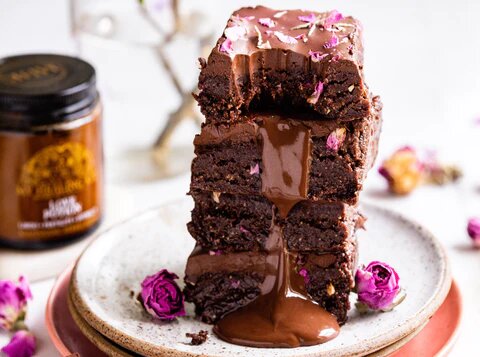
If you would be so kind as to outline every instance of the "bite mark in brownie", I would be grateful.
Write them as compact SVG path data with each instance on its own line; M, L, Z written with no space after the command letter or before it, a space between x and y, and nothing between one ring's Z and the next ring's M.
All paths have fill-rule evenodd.
M196 96L202 112L206 117L207 122L232 123L240 121L249 113L274 107L281 110L289 108L315 113L321 118L345 121L364 118L368 115L370 104L368 98L368 90L363 81L363 48L361 36L362 28L360 23L352 17L346 17L330 25L324 23L330 13L309 12L298 10L289 10L280 17L274 18L280 11L259 6L254 8L243 8L233 13L223 34L212 51L207 61L201 61L202 68L199 79L200 93ZM315 16L317 22L309 24L298 17L311 15ZM262 18L269 18L274 26L264 26L258 21ZM315 92L320 81L322 85L322 91L316 99Z

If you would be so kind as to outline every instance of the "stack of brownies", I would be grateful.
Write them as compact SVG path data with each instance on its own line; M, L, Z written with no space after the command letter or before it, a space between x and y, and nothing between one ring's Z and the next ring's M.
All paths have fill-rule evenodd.
M376 157L381 121L381 102L370 94L363 77L363 51L360 22L335 11L320 13L296 10L278 11L263 7L241 8L232 15L222 36L206 61L200 60L201 70L197 100L206 119L200 134L194 140L196 156L192 164L191 194L195 203L188 229L197 244L187 263L185 281L185 299L195 304L196 312L204 322L216 323L279 286L279 259L271 259L272 253L280 246L290 271L287 275L292 281L281 284L302 290L305 297L335 316L340 325L346 322L358 248L354 232L363 225L364 217L358 212L357 205L363 182ZM273 230L282 236L283 243L272 238ZM303 283L293 284L300 277Z

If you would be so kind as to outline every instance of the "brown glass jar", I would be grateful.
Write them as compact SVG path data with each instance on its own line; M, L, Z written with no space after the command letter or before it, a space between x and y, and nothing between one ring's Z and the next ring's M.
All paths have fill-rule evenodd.
M95 70L91 65L77 58L58 55L36 54L11 57L0 60L0 244L23 249L45 248L60 245L81 237L95 228L99 223L102 215L103 175L103 159L101 126L102 110L96 86Z

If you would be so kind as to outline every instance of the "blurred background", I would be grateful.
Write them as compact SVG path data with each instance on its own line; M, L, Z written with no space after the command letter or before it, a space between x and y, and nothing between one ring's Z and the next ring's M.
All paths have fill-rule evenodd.
M179 0L178 12L183 24L172 38L168 34L176 21L168 0L145 0L146 15L135 0L0 0L0 57L23 53L48 52L78 55L96 66L105 112L104 128L106 167L106 226L166 201L184 196L188 190L190 161L193 155L192 137L198 129L198 112L190 109L181 114L189 120L182 120L169 141L170 150L155 154L152 149L170 117L194 89L198 74L197 58L205 48L212 48L231 12L240 6L260 4L277 8L306 8L319 11L334 9L360 19L364 26L366 80L373 92L381 95L384 105L384 123L378 163L396 149L407 144L423 149L436 150L443 161L454 163L462 169L464 176L459 183L440 187L423 187L408 197L393 197L387 193L385 181L372 170L362 199L393 208L420 222L435 233L448 249L455 278L459 283L468 308L459 342L452 355L470 355L480 311L480 306L476 298L480 292L480 280L475 278L480 269L480 252L471 250L465 231L467 217L480 215L480 6L480 2L471 0L445 1L424 0L384 1L379 0L345 1L339 0L253 1ZM21 271L36 270L39 279L53 276L63 268L67 258L46 264L41 258L42 253L30 256L29 265L25 264L25 254L0 250L0 276L15 276ZM78 252L78 247L73 247L66 253L69 258Z

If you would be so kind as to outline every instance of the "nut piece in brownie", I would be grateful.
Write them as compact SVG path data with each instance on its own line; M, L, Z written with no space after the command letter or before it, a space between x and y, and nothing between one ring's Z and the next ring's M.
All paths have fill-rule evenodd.
M225 193L218 195L212 192L200 191L191 192L195 202L195 206L192 212L192 220L188 225L188 230L197 243L213 252L236 251L256 251L265 250L266 244L272 221L272 205L269 200L259 195L250 196L229 194ZM339 202L316 202L308 200L297 203L285 220L276 213L275 221L282 229L289 250L296 251L334 251L342 248L344 243L353 233L358 225L364 220L355 207Z
M184 292L186 301L195 303L195 312L204 322L213 323L229 312L246 305L259 296L261 285L266 276L275 274L276 267L269 265L266 252L230 252L216 253L203 249L198 244L187 262L185 281L186 285ZM322 253L290 253L290 257L296 266L296 272L304 278L306 288L309 296L321 306L337 317L338 323L343 324L346 320L350 306L348 297L354 283L353 274L357 258L356 241L353 235L345 241L342 249L336 252Z
M381 101L375 96L372 100L372 113L366 119L347 122L309 120L310 117L272 114L260 114L252 115L244 122L228 125L220 125L208 124L203 126L201 134L197 135L194 142L196 156L192 163L191 189L251 195L261 193L262 153L262 146L258 133L259 123L279 119L294 125L302 125L309 128L311 137L311 160L309 172L309 186L308 199L336 201L340 200L350 204L356 204L364 180L376 157L379 136L381 128Z
M323 118L345 121L359 119L368 116L369 108L368 90L363 80L363 48L361 36L362 26L357 20L351 17L344 17L336 11L321 13L297 10L280 11L259 6L243 8L233 13L222 36L206 61L202 59L199 81L200 92L197 99L207 122L223 123L240 121L250 112L274 107L279 110L293 108L312 112Z

